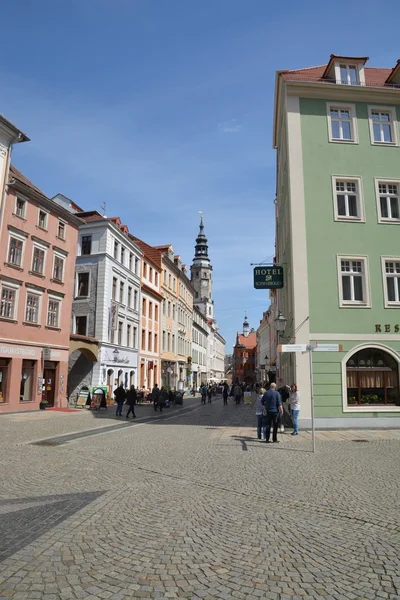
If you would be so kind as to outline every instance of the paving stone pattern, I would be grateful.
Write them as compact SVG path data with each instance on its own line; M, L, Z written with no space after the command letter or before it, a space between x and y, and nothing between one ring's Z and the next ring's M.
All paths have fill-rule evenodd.
M125 600L129 598L244 599L400 600L400 560L399 431L372 431L318 432L317 453L312 455L309 431L293 439L289 431L280 436L280 445L268 444L256 440L254 408L247 406L222 405L222 399L201 407L196 399L185 401L185 407L160 415L148 407L138 407L138 419L127 424L116 420L109 409L107 416L99 417L86 412L66 414L9 415L0 417L1 482L0 500L0 600L70 600L75 598ZM36 440L58 439L64 443L53 446L32 445ZM97 429L98 435L68 435Z

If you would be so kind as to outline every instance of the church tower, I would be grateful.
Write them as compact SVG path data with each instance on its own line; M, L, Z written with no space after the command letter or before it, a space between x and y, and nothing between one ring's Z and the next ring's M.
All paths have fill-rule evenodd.
M208 254L208 241L204 232L203 216L201 217L199 233L196 239L195 252L193 263L191 267L191 283L195 291L194 303L203 313L208 318L214 320L214 309L212 297L212 268Z
M249 333L249 323L247 318L247 314L245 314L245 316L243 324L243 335L244 337L248 337Z

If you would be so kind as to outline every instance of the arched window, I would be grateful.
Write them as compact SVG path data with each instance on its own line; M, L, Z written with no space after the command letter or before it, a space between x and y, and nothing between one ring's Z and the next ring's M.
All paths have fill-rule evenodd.
M113 376L114 372L113 369L108 369L107 374L107 386L111 387L112 385L113 387Z
M351 406L386 405L400 405L399 384L399 365L397 360L393 356L381 349L372 347L360 350L354 354L347 360L346 367L347 393L347 404Z

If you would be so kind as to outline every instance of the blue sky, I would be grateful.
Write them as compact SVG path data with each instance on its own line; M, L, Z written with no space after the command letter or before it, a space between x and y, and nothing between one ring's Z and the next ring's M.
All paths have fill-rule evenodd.
M48 0L19 0L2 4L2 39L0 112L26 132L33 141L16 148L13 162L49 196L62 192L86 209L98 209L106 201L108 216L120 215L131 231L151 244L171 243L187 264L192 261L194 240L198 230L198 210L203 210L214 272L215 312L229 352L247 309L251 326L257 327L262 311L268 308L267 292L253 290L251 263L271 258L274 252L273 204L275 189L275 154L272 148L274 74L277 69L298 68L327 63L330 53L370 56L369 66L392 67L399 56L397 35L376 34L376 20L382 16L386 32L400 19L400 5L392 0L375 1L369 0L338 0L331 6L312 0L271 3L266 0Z

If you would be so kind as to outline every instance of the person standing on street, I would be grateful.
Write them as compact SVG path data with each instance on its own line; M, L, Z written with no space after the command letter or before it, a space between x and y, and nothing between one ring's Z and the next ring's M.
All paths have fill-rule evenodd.
M242 389L238 382L234 387L234 394L235 402L237 405L240 404L242 397Z
M228 401L229 388L227 384L225 382L223 389L222 396L223 394L223 404L226 405L227 405Z
M155 411L157 411L158 405L159 403L160 391L158 387L157 383L156 383L153 388L151 394Z
M166 403L166 398L167 400L168 395L167 391L166 391L163 386L160 391L159 389L158 403L158 407L159 405L160 412L163 412L163 409Z
M291 391L289 399L291 412L291 416L293 424L294 429L291 435L298 435L298 418L300 410L300 395L297 389L297 385L293 383L291 386Z
M209 403L211 403L212 399L212 395L213 391L211 385L208 388L207 392L208 402Z
M116 416L122 416L122 410L124 402L126 398L126 393L122 383L120 383L120 385L115 389L113 393L115 398L116 404L117 402Z
M270 389L262 396L262 403L267 412L267 419L265 437L266 435L266 443L270 443L270 435L271 425L273 428L273 443L278 443L277 435L278 429L278 419L279 415L282 415L283 411L282 401L280 395L276 390L276 384L271 382Z
M278 423L279 429L281 433L284 433L284 406L286 406L284 403L289 399L290 393L290 388L288 385L284 385L282 380L279 381L283 384L278 390L279 395L280 394L283 405L283 410L282 415L279 415L278 419Z
M264 439L266 439L266 428L264 422L264 407L262 403L262 399L265 392L265 389L262 388L258 391L255 403L257 423L257 437L260 441L262 438L262 430L264 430Z
M135 411L135 405L137 402L137 393L134 385L132 385L130 389L128 391L126 395L127 397L127 404L129 407L129 409L127 413L126 418L129 418L130 413L132 412L132 418L136 418Z

